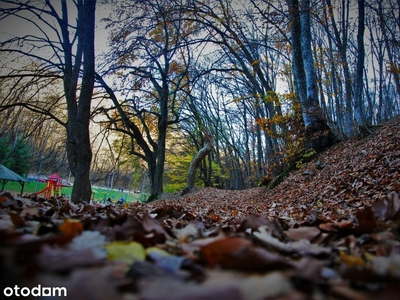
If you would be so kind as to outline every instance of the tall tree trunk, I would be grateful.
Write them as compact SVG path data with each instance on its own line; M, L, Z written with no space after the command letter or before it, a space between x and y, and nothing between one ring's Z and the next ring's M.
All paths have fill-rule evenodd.
M152 166L149 170L149 174L151 174L150 181L151 185L150 190L150 196L147 201L152 201L158 199L162 196L163 192L163 178L164 174L165 154L166 135L167 124L165 120L165 126L161 124L159 126L159 136L157 146L153 154ZM159 122L162 123L162 121Z
M318 98L317 81L312 50L310 10L310 0L302 0L301 5L300 17L301 33L301 50L304 63L304 67L306 82L306 93L307 97L305 101L302 105L303 109L303 118L306 129L306 149L311 148L317 151L319 151L328 146L327 135L330 131L325 120L321 109L318 103Z
M163 184L165 157L166 141L168 125L168 113L169 91L167 80L163 76L163 84L161 89L160 87L160 115L158 121L158 135L157 144L154 148L152 165L152 169L149 169L149 172L153 173L152 177L153 181L150 181L151 185L150 192L151 194L147 201L152 201L158 199L162 197L163 191Z
M356 123L360 126L364 126L365 120L365 116L363 110L363 84L364 62L365 52L364 45L365 13L365 0L358 0L358 8L359 14L357 40L358 54L356 75L356 79L354 95L354 101L355 107L354 112Z
M90 141L89 127L91 108L91 101L93 93L95 70L94 47L95 13L96 0L79 0L77 5L78 11L78 23L77 27L78 39L78 44L77 57L75 57L75 62L78 67L82 60L79 56L83 57L83 71L82 76L81 87L78 102L76 98L76 86L79 70L76 66L72 68L72 54L69 48L66 52L66 74L64 77L64 85L68 109L67 134L67 153L70 169L75 178L71 196L72 202L89 202L91 198L90 168L92 156ZM67 12L65 0L63 2L63 13L65 18L67 18ZM69 40L66 40L66 47L69 47Z
M297 95L300 101L302 108L303 120L307 115L304 116L304 111L308 111L306 106L307 102L307 91L306 78L304 68L304 64L302 55L301 42L301 26L300 19L299 4L298 0L288 0L289 13L290 17L290 29L292 48L292 62L293 70L294 88Z
M262 135L262 130L259 124L256 124L255 129L257 144L256 149L257 147L257 175L258 179L263 177L263 168L264 152L262 146L263 146ZM257 98L256 97L255 111L256 109L255 113L256 119L259 119L263 117L261 108L260 107L261 104L259 99Z
M334 101L332 103L332 107L334 107L334 110L332 110L332 121L334 121L336 125L337 131L339 136L343 136L343 121L342 110L341 106L343 101L342 98L342 94L339 88L338 78L336 62L333 51L327 51L328 58L331 75L331 85L333 96ZM330 7L326 4L323 10L323 15L324 13L323 19L328 21L329 19L328 15L332 14L331 13ZM333 39L331 34L327 35L328 45L329 49L333 49ZM329 32L328 22L326 22L324 27L327 32ZM332 97L331 95L328 97Z
M148 167L148 173L150 189L150 195L147 201L152 201L158 199L159 193L159 188L157 183L158 179L157 174L157 156L155 151L150 159L146 159Z
M299 97L302 109L302 114L305 127L306 137L305 148L319 151L332 144L334 137L328 126L318 102L317 84L311 45L310 5L310 0L302 0L301 10L300 9L298 0L288 0L289 12L291 20L291 34L293 62L293 75L295 79L295 87Z
M336 24L335 17L333 10L332 0L326 0L326 4L328 8L328 12L331 19L331 25L333 29L337 45L338 45L338 51L340 56L340 60L344 76L344 80L345 94L344 93L345 107L346 107L344 116L345 134L348 139L354 135L353 124L353 106L352 102L353 98L352 81L349 65L347 59L347 48L348 30L349 8L349 0L342 0L342 22L341 20L342 28L341 27L342 39L340 33Z
M399 74L396 69L397 62L393 57L392 47L390 47L390 39L387 32L384 13L383 10L383 5L382 1L378 1L379 8L378 9L380 27L382 31L383 37L387 50L390 65L393 76L396 89L399 97L400 95L400 78ZM399 4L400 6L400 1ZM391 68L394 67L393 69Z
M306 104L309 111L302 111L305 115L305 127L309 126L316 121L316 114L319 114L320 112L314 110L318 109L318 98L317 81L312 50L311 30L310 9L310 0L302 0L301 7L300 21L301 25L301 48L302 56L304 63L304 69L306 77L306 81L307 95ZM313 111L315 111L315 116L313 112Z

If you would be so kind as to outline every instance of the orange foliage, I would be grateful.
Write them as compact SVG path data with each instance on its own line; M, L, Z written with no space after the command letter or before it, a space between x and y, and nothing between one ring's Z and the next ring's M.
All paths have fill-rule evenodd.
M83 229L83 224L79 221L81 220L73 219L66 219L63 224L59 226L59 228L63 235L64 236L67 238L73 238L81 233Z
M204 258L210 266L214 267L219 264L221 265L230 266L234 261L234 253L252 245L252 243L247 239L244 239L239 237L231 237L229 238L221 239L213 242L201 248L201 252Z

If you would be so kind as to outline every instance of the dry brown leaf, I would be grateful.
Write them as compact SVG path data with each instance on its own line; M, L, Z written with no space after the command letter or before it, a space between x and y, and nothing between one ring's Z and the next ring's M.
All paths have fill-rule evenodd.
M8 213L10 217L12 222L16 228L20 228L25 226L26 225L24 219L17 213L13 211L8 211Z
M213 267L219 264L225 266L232 266L235 261L234 254L239 251L252 245L251 241L238 237L230 237L223 239L219 239L200 248L203 257L209 265Z
M39 211L37 207L25 207L20 214L22 216L20 217L34 216L39 217Z
M298 253L302 255L318 255L327 254L331 253L332 249L328 247L324 247L312 244L307 240L302 240L294 242L290 242L286 243L280 241L276 238L270 235L266 229L264 225L259 228L259 232L254 232L253 234L268 245L277 249L280 251L282 251L290 253L294 252Z
M289 238L295 241L297 241L303 239L309 240L310 242L314 240L320 233L319 229L315 227L301 227L297 228L291 228L284 232Z

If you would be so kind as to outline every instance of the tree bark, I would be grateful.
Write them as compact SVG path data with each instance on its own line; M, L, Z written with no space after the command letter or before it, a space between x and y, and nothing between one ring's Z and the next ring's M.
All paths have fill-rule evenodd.
M20 80L27 75L31 78L24 89L29 86L29 90L36 89L35 93L40 94L39 105L34 104L30 106L23 102L18 105L50 118L65 127L67 135L66 146L69 167L71 172L75 177L71 198L73 202L83 201L88 202L91 198L91 189L89 175L92 156L90 141L89 125L91 114L91 102L93 93L95 68L94 49L95 15L96 0L78 0L72 1L60 0L61 9L50 0L41 1L39 6L37 1L24 1L14 0L6 2L8 7L0 7L0 19L7 18L18 18L35 28L41 30L22 36L13 38L5 42L11 48L1 46L1 51L13 52L17 55L25 58L20 62L31 60L37 66L33 69L27 68L28 74L22 71ZM52 107L40 91L42 84L41 79L50 78L48 82L52 83L62 79L64 95L56 100L65 98L67 106L67 118L66 122L51 112ZM70 6L77 10L78 16L71 17L69 10ZM18 63L14 72L20 72ZM45 74L39 70L46 70ZM30 46L20 47L25 44Z
M71 172L75 178L71 196L71 202L89 202L92 194L90 179L90 168L92 156L89 128L91 108L91 101L93 93L95 72L94 43L95 17L95 10L96 0L79 0L77 5L78 11L77 29L78 37L78 45L77 54L75 58L75 66L72 66L72 55L69 51L70 44L68 38L65 42L66 53L71 55L70 57L66 57L66 75L64 75L64 86L68 109L67 134L67 155ZM78 101L76 98L77 82L78 74L80 70L75 67L83 64L81 88ZM63 16L67 18L67 12L65 0L63 3ZM63 29L68 32L68 27Z
M167 118L166 120L167 110L161 112L161 118L159 121L158 132L159 136L157 141L157 145L153 153L153 157L152 161L148 164L149 168L150 180L150 195L147 201L151 201L156 200L162 196L163 192L163 178L164 174L165 154L166 143L167 127ZM168 99L165 99L165 103L167 103ZM163 114L165 116L163 119ZM160 104L163 105L163 103Z
M335 19L335 15L333 11L333 6L331 0L326 0L326 4L331 21L331 26L333 30L340 57L340 63L342 67L344 78L345 93L344 97L346 110L343 116L344 118L344 133L347 138L351 138L354 134L353 125L353 109L352 102L353 98L352 81L351 74L348 61L347 60L347 49L348 39L349 21L348 23L349 15L349 0L343 2L341 27L341 31L340 33ZM340 34L342 32L342 38ZM345 3L346 5L346 10L345 7Z
M379 18L378 18L381 30L382 30L383 38L384 41L387 49L387 53L389 60L389 61L391 68L397 65L396 59L393 56L393 51L389 41L391 40L388 35L387 30L387 25L385 22L385 17L384 15L382 1L378 1L378 10ZM395 87L398 94L400 97L400 78L399 73L395 70L391 70L393 75Z
M302 0L301 11L298 0L288 0L289 12L291 20L291 34L293 62L293 73L296 91L299 97L302 109L302 115L305 127L305 149L313 149L318 152L332 144L335 138L333 134L328 126L318 102L317 85L316 76L311 46L310 11L310 0Z
M201 162L213 149L213 143L211 138L206 138L206 142L205 144L199 151L193 159L191 163L190 164L187 177L187 185L183 190L181 194L181 195L185 195L186 194L194 187L195 179L196 172Z
M365 54L364 43L364 38L365 22L364 24L365 16L365 0L358 0L358 6L359 14L358 27L357 40L358 54L356 75L356 79L354 97L354 102L355 106L354 113L356 122L358 126L365 126L365 116L363 110L363 103L362 99L363 93L363 83L364 61Z
M292 57L293 75L295 92L299 98L300 102L302 106L302 111L307 110L307 107L303 104L307 104L307 94L306 77L305 73L301 47L301 26L300 19L299 4L298 0L288 0L289 13L290 17L290 29L292 48ZM304 111L303 113L303 120L304 118Z

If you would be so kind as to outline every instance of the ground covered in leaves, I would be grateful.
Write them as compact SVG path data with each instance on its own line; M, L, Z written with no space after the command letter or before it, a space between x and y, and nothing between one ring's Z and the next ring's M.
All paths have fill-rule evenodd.
M288 176L279 186L272 190L258 188L242 191L228 191L213 189L198 189L183 197L173 197L152 203L127 205L81 204L76 205L62 199L36 199L16 197L6 193L0 194L0 252L1 292L38 295L38 287L66 287L68 299L359 299L400 299L400 119L395 119L380 126L364 139L356 138L334 146Z

